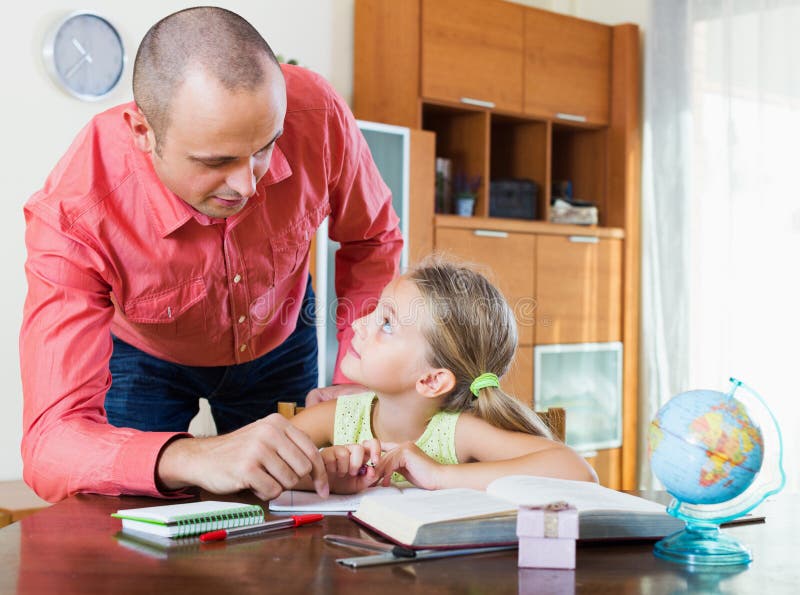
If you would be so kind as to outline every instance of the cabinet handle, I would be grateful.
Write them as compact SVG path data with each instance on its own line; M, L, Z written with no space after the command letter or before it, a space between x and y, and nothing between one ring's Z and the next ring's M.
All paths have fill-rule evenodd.
M599 243L599 238L594 236L587 236L573 235L568 237L568 241L575 243L580 243L595 244Z
M507 238L509 233L500 231L484 230L479 229L473 231L475 236L484 237Z
M491 101L487 101L466 97L461 97L460 102L465 104L477 106L492 109L495 107L495 103Z
M587 120L586 116L576 114L572 114L559 112L555 114L556 118L564 120L572 121L577 122L586 122Z

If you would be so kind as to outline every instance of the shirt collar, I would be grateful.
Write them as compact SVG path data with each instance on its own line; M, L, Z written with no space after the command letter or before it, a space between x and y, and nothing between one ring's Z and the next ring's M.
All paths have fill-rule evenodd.
M136 173L150 207L153 220L161 237L166 237L185 224L192 218L204 225L209 225L218 221L197 211L164 186L156 174L149 156L133 147L136 163ZM239 218L263 201L265 196L264 187L277 183L291 176L292 170L285 155L276 141L268 171L259 182L256 193L248 202L243 211L232 218Z

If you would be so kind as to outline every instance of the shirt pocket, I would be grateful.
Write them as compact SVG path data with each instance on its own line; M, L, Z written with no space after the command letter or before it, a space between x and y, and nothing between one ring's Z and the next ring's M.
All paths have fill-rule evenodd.
M149 327L149 331L185 334L191 334L206 331L205 301L207 291L203 277L196 277L174 287L168 288L149 294L143 295L127 300L124 306L125 317L133 324Z
M272 253L275 285L297 273L299 269L303 268L308 256L311 241L316 229L308 221L304 224L292 229L288 232L270 240L270 244Z

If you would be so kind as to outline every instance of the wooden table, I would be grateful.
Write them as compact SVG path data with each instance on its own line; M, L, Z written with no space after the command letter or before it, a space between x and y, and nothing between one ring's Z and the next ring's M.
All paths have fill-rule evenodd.
M209 544L196 551L171 553L160 558L124 547L114 537L121 523L108 515L118 509L157 504L156 500L129 497L115 498L79 494L0 530L0 593L181 593L190 595L240 593L331 593L383 595L421 593L572 593L755 593L766 595L800 592L800 496L782 495L762 506L768 522L727 530L753 549L754 561L749 567L693 572L683 566L657 559L652 553L652 543L583 545L578 548L576 571L518 570L514 551L353 570L337 565L334 559L360 553L323 543L322 536L327 533L359 534L359 527L344 517L327 517L322 523L259 537ZM254 498L240 495L227 499L256 502Z

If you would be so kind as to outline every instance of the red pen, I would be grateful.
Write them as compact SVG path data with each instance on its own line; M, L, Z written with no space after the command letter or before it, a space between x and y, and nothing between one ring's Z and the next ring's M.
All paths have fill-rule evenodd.
M303 515L297 515L284 519L235 528L217 530L201 534L199 538L201 542L219 541L234 537L245 536L300 526L318 521L323 519L325 515L319 514L307 514Z

